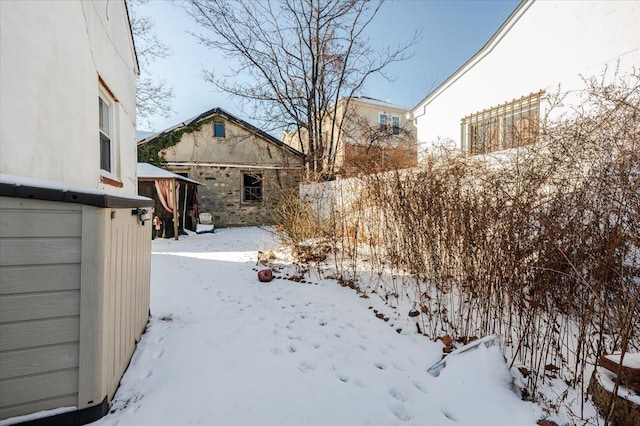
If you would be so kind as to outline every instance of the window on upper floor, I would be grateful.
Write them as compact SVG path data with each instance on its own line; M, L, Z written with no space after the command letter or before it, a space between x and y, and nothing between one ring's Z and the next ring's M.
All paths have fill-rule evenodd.
M399 135L400 133L400 117L398 116L392 116L392 134L395 135Z
M261 202L263 198L263 181L261 173L243 173L243 195L242 202L246 203L255 202Z
M540 92L464 117L461 122L461 129L462 149L471 155L482 154L537 143L539 135L540 101L545 92Z
M223 122L214 122L214 137L219 138L225 138L225 123Z
M105 171L110 173L113 172L114 154L114 139L113 141L114 131L113 119L114 113L114 103L105 95L101 93L99 96L99 141L100 163L100 168Z
M387 115L383 113L380 113L379 116L379 127L380 131L384 131L387 130L387 124L388 126L387 119Z

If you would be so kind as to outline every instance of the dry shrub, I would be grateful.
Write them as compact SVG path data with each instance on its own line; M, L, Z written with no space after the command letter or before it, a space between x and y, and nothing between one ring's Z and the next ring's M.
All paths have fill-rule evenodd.
M638 352L640 343L640 73L613 78L605 71L602 78L585 80L586 90L571 95L579 100L569 107L563 94L549 96L552 114L542 119L539 143L489 155L465 157L447 149L426 159L419 169L364 176L349 185L333 183L322 194L323 213L302 212L292 216L296 221L314 218L307 226L315 231L319 216L333 229L324 230L342 257L335 264L342 278L355 280L368 269L382 292L395 293L417 304L428 320L422 329L431 336L448 334L460 341L468 337L495 333L501 335L512 364L523 364L532 397L540 397L539 387L546 378L559 378L583 392L599 355L615 351ZM367 263L358 262L365 254ZM297 204L303 210L311 205Z

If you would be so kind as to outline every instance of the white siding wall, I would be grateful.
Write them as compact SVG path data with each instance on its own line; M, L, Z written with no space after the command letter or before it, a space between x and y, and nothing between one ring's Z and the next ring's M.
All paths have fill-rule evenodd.
M536 1L523 5L519 15L512 20L492 43L488 53L482 53L460 69L442 86L412 111L416 120L418 141L427 148L439 138L452 138L460 148L460 120L465 116L544 89L554 92L560 82L563 90L584 88L580 75L587 77L600 74L607 63L613 67L620 58L622 70L629 70L632 65L640 66L640 2L630 1Z
M91 188L98 188L114 192L137 194L135 136L135 81L137 68L130 38L124 1L42 1L0 1L0 140L1 146L0 173L50 180ZM114 177L122 182L123 188L101 184L98 135L98 104L99 74L119 101L116 105L116 160Z

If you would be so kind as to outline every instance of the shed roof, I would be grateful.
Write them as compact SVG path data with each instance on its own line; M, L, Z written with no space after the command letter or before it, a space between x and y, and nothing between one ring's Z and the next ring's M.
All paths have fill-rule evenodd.
M151 179L155 180L162 179L174 179L198 185L202 184L195 180L190 179L183 176L158 167L152 165L148 163L137 163L137 171L138 179Z

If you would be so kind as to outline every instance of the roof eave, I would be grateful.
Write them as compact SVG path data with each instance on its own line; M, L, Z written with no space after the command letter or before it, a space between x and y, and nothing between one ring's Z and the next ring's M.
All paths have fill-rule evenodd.
M514 10L482 48L477 52L459 68L437 87L418 103L415 107L410 110L413 118L423 114L416 114L419 110L427 105L437 97L447 88L462 76L478 62L493 50L496 46L535 1L536 0L522 0Z

